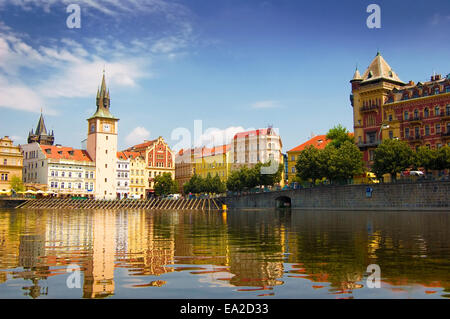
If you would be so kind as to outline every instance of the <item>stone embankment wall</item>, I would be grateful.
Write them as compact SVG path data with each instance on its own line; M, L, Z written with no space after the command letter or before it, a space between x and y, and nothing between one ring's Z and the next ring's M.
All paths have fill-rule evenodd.
M450 211L450 181L423 181L425 182L377 184L369 185L322 186L293 190L252 194L250 195L227 197L225 202L229 208L275 208L284 202L290 202L292 208L301 209L351 210L433 210ZM372 189L370 198L367 193L368 187Z

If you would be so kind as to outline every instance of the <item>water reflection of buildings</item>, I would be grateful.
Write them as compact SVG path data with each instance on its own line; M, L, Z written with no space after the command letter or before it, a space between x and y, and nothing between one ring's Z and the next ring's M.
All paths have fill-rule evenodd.
M115 255L116 223L115 213L111 211L96 211L93 216L93 231L92 254L85 264L83 290L83 298L103 298L114 294L114 261Z

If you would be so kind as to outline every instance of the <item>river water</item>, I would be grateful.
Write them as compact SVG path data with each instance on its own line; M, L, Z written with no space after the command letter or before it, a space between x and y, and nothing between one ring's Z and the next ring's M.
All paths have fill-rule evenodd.
M148 211L138 210L116 211L92 210L0 210L0 298L260 298L450 298L450 214L441 212L356 212L277 210L212 212L186 211ZM380 288L369 288L376 282L367 270L368 265L378 265L380 272Z

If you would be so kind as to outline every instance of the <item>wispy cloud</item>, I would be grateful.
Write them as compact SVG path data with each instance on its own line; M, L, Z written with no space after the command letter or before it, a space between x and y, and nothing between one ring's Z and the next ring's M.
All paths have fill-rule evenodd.
M135 145L141 143L150 138L150 132L146 129L144 127L138 126L131 132L126 136L125 140L128 146Z
M431 22L431 25L435 26L439 25L443 23L449 23L450 21L450 15L443 15L439 13L435 13L431 19L430 24Z
M279 101L269 100L264 100L266 101L261 101L255 102L251 104L251 107L255 109L262 109L277 108L281 106Z

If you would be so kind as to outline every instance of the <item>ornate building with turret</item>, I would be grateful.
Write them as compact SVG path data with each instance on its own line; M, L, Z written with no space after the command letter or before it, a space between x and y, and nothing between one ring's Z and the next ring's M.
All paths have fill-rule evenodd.
M34 142L38 143L42 145L53 145L54 143L54 135L53 131L50 133L48 133L45 125L44 118L42 113L42 111L35 131L31 130L29 133L28 138L28 143L34 143Z
M378 53L362 76L357 68L351 81L352 91L350 98L353 109L354 131L355 140L364 155L364 159L368 167L372 164L375 148L385 139L399 139L406 140L412 148L416 149L420 146L426 146L430 148L437 148L450 143L450 73L445 77L436 74L431 77L430 81L414 83L413 81L403 82L381 55Z

